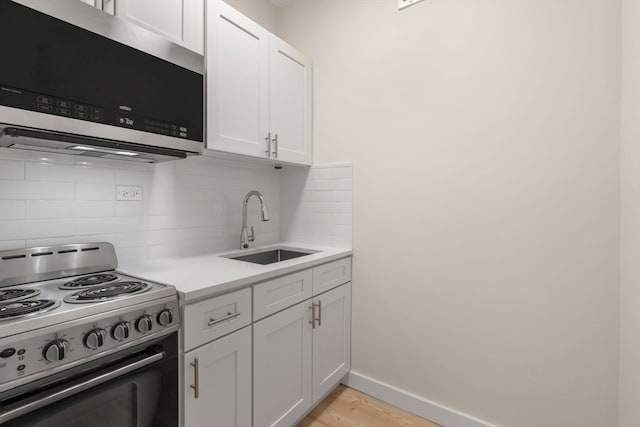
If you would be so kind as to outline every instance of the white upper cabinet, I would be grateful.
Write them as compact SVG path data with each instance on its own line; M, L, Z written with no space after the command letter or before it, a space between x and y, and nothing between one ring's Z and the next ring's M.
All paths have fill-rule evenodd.
M209 0L207 4L206 57L207 89L207 148L228 152L253 156L268 157L269 152L268 127L268 103L269 89L268 84L269 32L219 0Z
M311 164L312 152L311 135L312 75L311 63L308 58L280 39L275 36L271 35L270 40L270 127L273 145L272 150L274 158L289 162L304 164Z
M215 150L275 160L287 163L310 165L312 158L311 127L312 85L311 60L263 28L220 0L208 0L206 16L207 111L207 148Z
M204 0L116 0L115 15L161 35L200 54L204 54Z
M204 0L80 0L86 3L161 35L172 41L200 54L204 54Z

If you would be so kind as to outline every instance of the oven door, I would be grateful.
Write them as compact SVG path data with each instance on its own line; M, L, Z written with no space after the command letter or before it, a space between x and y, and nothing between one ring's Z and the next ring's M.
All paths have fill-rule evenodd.
M6 398L1 396L0 423L3 427L87 427L178 427L177 346L177 333L167 337L134 351L128 351L126 356L116 360L102 360L102 366L98 365L78 367L64 373L66 378L55 380L48 385L32 384L25 390L5 392Z

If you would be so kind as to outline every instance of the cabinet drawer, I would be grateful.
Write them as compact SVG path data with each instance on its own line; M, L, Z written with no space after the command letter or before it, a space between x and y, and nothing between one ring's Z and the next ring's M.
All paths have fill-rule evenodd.
M312 296L312 272L311 269L289 275L255 285L254 292L253 320L255 321L309 298Z
M351 281L351 259L350 257L313 268L313 295L317 295L344 283Z
M209 299L199 303L188 305L184 308L183 324L184 328L184 350L187 351L245 326L251 323L251 288L241 290Z

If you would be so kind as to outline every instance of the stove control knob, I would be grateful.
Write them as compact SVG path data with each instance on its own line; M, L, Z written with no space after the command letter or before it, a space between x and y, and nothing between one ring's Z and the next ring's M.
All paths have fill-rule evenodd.
M148 332L152 329L153 325L153 319L151 316L147 315L143 315L137 320L136 324L136 328L139 332L144 333Z
M99 328L96 329L92 330L85 335L84 341L84 345L91 350L95 350L103 346L105 340L107 336L106 330Z
M46 360L50 362L60 361L65 359L69 350L69 342L63 339L59 339L51 342L44 347L43 355Z
M169 325L173 322L173 316L170 310L167 309L161 310L157 316L157 321L161 326L165 327Z
M128 338L130 330L130 326L129 322L123 321L114 325L111 331L111 334L114 339L118 341L122 341Z

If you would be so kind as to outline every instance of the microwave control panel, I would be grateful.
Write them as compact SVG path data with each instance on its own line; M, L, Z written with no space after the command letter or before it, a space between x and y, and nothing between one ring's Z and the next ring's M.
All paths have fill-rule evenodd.
M171 123L137 115L133 111L129 106L119 106L115 108L108 108L70 100L11 87L0 84L0 105L64 117L136 130L178 138L199 141L185 124Z

